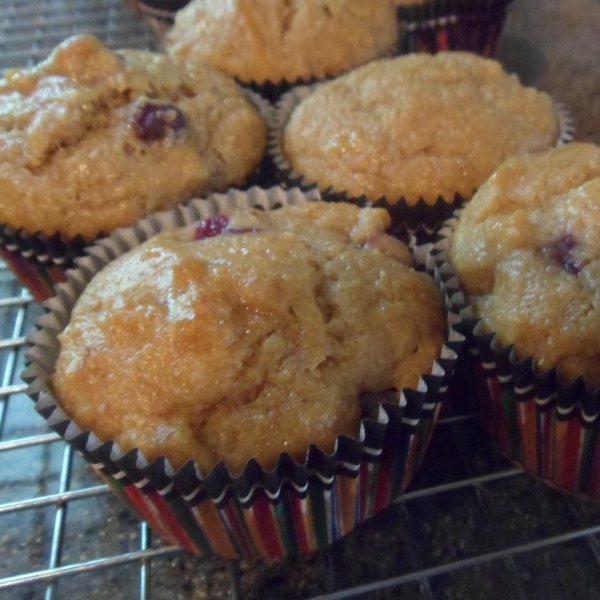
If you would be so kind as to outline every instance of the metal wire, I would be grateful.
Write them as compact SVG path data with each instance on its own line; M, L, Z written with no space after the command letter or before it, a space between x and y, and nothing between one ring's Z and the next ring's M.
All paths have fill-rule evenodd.
M61 559L65 535L66 515L69 505L84 499L106 497L109 491L105 485L97 485L75 490L70 489L73 464L73 454L70 446L64 445L58 492L11 502L0 501L0 516L45 507L54 507L54 523L50 549L45 569L20 573L0 578L0 591L13 590L33 584L45 585L44 599L49 600L61 597L56 583L62 579L86 573L107 571L125 564L137 564L139 571L138 598L145 600L152 597L152 581L151 574L153 560L163 557L176 557L182 553L179 549L169 546L152 547L149 531L145 523L140 524L139 549L86 561L63 564ZM431 567L420 567L412 572L313 597L322 600L330 600L365 596L411 582L420 582L424 598L433 598L428 582L434 577L458 571L481 564L501 560L508 561L513 572L517 570L512 561L515 556L579 539L588 539L598 557L598 548L594 536L600 533L600 524L595 526L576 528L569 532L479 555ZM5 365L0 394L6 406L12 395L23 392L24 386L17 383L16 356L23 343L25 314L28 309L37 308L33 302L16 302L17 297L6 305L17 307L12 327L14 344L0 343L10 353ZM522 476L522 471L517 468L507 468L496 472L462 479L451 483L421 488L404 494L399 502L404 505L423 499L462 489L480 490L483 485ZM56 434L44 433L39 435L0 441L0 454L14 450L61 443ZM231 563L228 573L232 598L244 598L240 581L241 575L237 563ZM441 420L441 426L473 420L473 415L468 414ZM525 598L521 590L517 597ZM2 423L6 420L4 409ZM413 539L414 547L419 544Z
M0 595L6 593L6 598L42 598L53 600L90 596L84 585L79 592L62 591L62 583L82 575L95 576L100 583L93 597L150 599L169 597L197 598L211 596L211 579L207 576L205 589L182 581L182 565L191 560L193 573L221 565L217 559L189 559L179 549L156 541L145 523L122 522L106 485L90 483L75 464L77 456L56 434L48 432L24 392L26 387L19 379L25 336L40 308L0 264L0 325L9 333L0 342L0 459L23 452L32 456L41 449L47 457L61 452L56 491L47 491L42 484L32 494L27 480L31 472L41 480L46 477L33 458L26 461L16 483L8 483L6 471L0 471ZM509 575L512 596L521 600L534 598L524 584L522 566L516 562L523 556L549 549L561 550L573 541L584 541L592 563L600 572L600 516L583 518L588 506L570 498L561 499L571 520L566 531L548 531L537 539L508 543L503 547L429 565L422 555L426 543L412 514L413 506L440 499L449 494L465 492L472 494L485 522L494 522L495 518L487 500L490 486L520 481L525 477L522 471L507 464L483 473L472 473L468 452L461 449L460 439L448 452L456 454L456 463L466 471L448 482L440 481L420 485L403 495L396 508L407 524L406 543L413 567L398 574L387 574L357 585L340 585L340 569L333 551L325 550L318 559L324 570L322 591L311 596L323 600L374 596L388 591L391 595L404 584L415 584L421 600L437 600L451 597L448 588L436 586L440 577L467 572L479 566L501 563ZM43 56L64 37L79 31L93 32L112 46L149 47L153 44L150 31L122 0L0 0L0 68L30 64ZM70 553L73 538L89 535L94 540L103 536L103 526L87 533L85 524L76 523L74 533L68 519L73 509L87 502L98 503L104 521L114 523L108 537L128 536L121 552L102 548L99 556L74 558ZM14 568L8 561L9 551L18 543L23 555L44 536L38 532L6 533L2 519L19 519L52 511L44 530L48 533L48 541L40 561L24 564L18 552ZM255 596L261 592L250 589L245 579L249 569L257 572L268 567L231 562L225 569L224 596L236 600ZM115 592L111 577L120 569L133 566L136 572L133 596L130 589ZM474 415L468 411L443 418L439 426L453 432L474 422ZM164 560L170 560L169 596L157 573ZM301 562L286 564L285 577L292 580L299 575ZM11 425L13 410L26 425L18 427ZM551 567L546 567L541 576L550 575Z

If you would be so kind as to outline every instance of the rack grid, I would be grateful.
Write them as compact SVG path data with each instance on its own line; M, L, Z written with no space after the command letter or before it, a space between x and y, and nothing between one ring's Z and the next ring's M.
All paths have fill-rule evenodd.
M42 419L36 414L19 376L24 364L25 336L43 310L0 264L0 598L14 600L106 599L165 599L228 598L235 600L278 598L342 599L353 598L440 600L514 598L520 600L600 600L600 505L553 490L504 460L480 432L466 395L457 394L437 427L430 450L414 484L395 505L367 522L329 549L296 559L269 563L196 558L160 541L113 497L78 454L47 429ZM66 36L79 32L92 32L112 47L153 47L152 33L123 0L0 0L0 68L34 64Z

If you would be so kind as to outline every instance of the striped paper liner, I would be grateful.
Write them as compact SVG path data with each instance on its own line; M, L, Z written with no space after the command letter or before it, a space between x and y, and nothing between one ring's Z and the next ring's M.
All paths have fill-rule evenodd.
M239 476L233 478L221 461L204 477L191 460L176 473L163 457L149 463L138 449L123 453L115 441L101 441L91 431L83 432L60 408L47 384L59 351L57 335L67 325L73 305L93 275L109 262L163 229L180 227L233 208L259 207L273 209L286 204L318 200L318 193L306 194L298 190L252 188L246 192L236 191L211 196L151 217L130 228L120 230L88 249L88 256L78 260L78 269L68 273L69 282L58 287L58 295L46 303L47 314L38 322L39 330L29 336L28 366L22 377L30 383L29 392L36 402L36 409L65 440L74 445L105 479L118 496L166 540L199 555L218 554L227 558L257 556L267 559L309 552L326 546L348 533L356 525L392 503L407 486L420 462L431 435L447 385L463 342L460 318L454 308L443 278L433 273L445 297L448 310L447 338L440 356L433 364L430 373L423 375L416 390L405 389L395 397L396 404L380 404L375 414L362 420L357 438L339 435L331 455L312 445L301 464L282 452L273 471L264 471L253 458Z
M494 337L482 333L480 323L473 330L471 341L479 351L473 355L473 375L484 379L477 399L481 418L485 428L506 456L526 469L559 488L594 498L599 497L598 476L600 469L600 444L597 439L600 423L600 391L593 392L586 389L581 377L567 384L559 382L555 371L539 372L529 360L525 373L521 370L523 361L517 361L512 347L498 348ZM500 363L506 370L503 376L493 371Z
M486 57L493 57L504 25L511 0L429 0L425 2L406 6L398 6L398 19L403 24L405 32L400 49L401 53L421 52L433 54L442 51L468 51Z
M58 233L48 237L40 232L31 234L21 229L15 229L8 225L0 223L0 258L4 260L17 279L31 292L35 300L42 302L56 295L55 286L66 281L66 271L75 267L75 259L83 256L86 246L94 242L86 242L79 236L68 238ZM273 168L266 164L267 160L266 155L254 172L249 174L244 186L261 185L265 179L271 181ZM267 100L254 91L246 90L247 95L261 113L267 123L272 119L272 106ZM102 235L95 240L101 239Z
M490 17L506 11L513 0L427 0L423 1L415 0L413 3L405 2L397 7L398 16L402 21L407 23L428 21L450 16Z
M566 382L559 380L556 368L544 371L537 368L532 357L518 359L512 345L501 347L494 333L486 330L480 320L474 318L470 308L466 307L461 313L466 329L469 360L469 374L474 380L476 406L482 426L507 458L554 487L595 499L600 498L600 389L594 391L586 388L582 377ZM457 218L447 220L440 232L440 240L431 246L429 261L439 265L444 262L446 270L453 272L447 256Z
M404 28L405 33L401 41L399 50L400 54L417 53L426 53L433 54L443 51L468 51L491 59L495 54L498 42L503 29L506 16L505 11L491 16L471 15L453 15L420 21L406 22Z
M54 285L66 281L65 271L75 266L74 259L82 255L86 244L83 239L79 237L67 239L58 234L49 237L42 234L30 235L21 230L15 230L9 226L0 224L0 256L17 278L32 294L35 299L40 302L54 295Z
M389 198L382 196L374 200L363 195L356 197L343 190L338 190L320 184L309 177L296 171L287 160L283 151L283 134L288 121L295 108L313 92L322 83L309 86L298 86L288 92L276 103L270 122L267 146L267 153L272 160L277 170L280 185L287 188L298 187L303 190L318 189L323 200L337 202L341 201L354 203L360 206L384 207L390 214L394 224L402 224L410 229L422 228L433 231L437 229L441 223L451 217L455 210L468 200L457 193L451 198L439 198L433 203L428 203L422 197L416 202L409 202L404 198ZM572 117L564 105L558 102L553 102L557 114L558 130L557 146L570 142L573 138L574 128Z

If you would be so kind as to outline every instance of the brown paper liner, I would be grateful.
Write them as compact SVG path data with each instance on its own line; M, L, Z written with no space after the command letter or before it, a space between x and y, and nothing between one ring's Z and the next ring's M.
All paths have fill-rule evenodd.
M430 372L423 374L416 390L405 389L382 402L361 422L358 437L338 436L332 453L328 454L311 445L303 462L299 462L282 452L273 471L266 471L252 458L240 474L232 477L222 461L204 475L191 460L176 472L164 457L149 462L138 449L124 453L114 441L98 439L93 432L81 430L59 406L48 384L59 350L57 336L67 324L75 302L92 277L108 263L161 230L183 226L237 207L259 207L269 210L282 205L317 200L318 194L292 190L252 188L246 192L236 191L211 196L151 217L130 228L119 230L88 249L87 256L78 260L78 268L68 273L68 282L57 288L58 295L45 303L47 314L38 321L38 331L29 337L28 366L22 377L30 383L28 391L36 403L36 409L65 440L74 445L106 480L117 495L169 542L180 545L189 552L206 555L215 553L228 558L257 555L267 559L303 553L324 547L341 537L369 516L390 505L407 486L420 463L435 425L446 389L464 340L460 328L461 324L442 274L432 273L445 297L448 310L447 339Z
M304 190L318 189L323 200L351 202L360 206L370 206L386 208L392 217L394 225L403 224L410 230L421 228L433 232L440 224L451 216L470 197L466 198L457 193L451 198L438 197L434 203L428 203L422 197L416 202L408 202L405 197L395 198L380 197L376 199L368 199L365 195L354 196L345 191L322 185L305 175L294 170L284 155L282 142L284 129L294 109L314 91L321 83L309 86L297 87L283 96L274 108L268 138L267 152L277 170L279 184L285 187L299 187ZM554 102L558 120L559 134L556 145L567 143L573 139L573 120L562 103Z
M467 337L468 367L473 384L475 402L482 426L507 458L553 487L579 495L595 499L600 499L600 390L589 390L581 377L566 382L559 377L556 368L545 371L537 368L533 357L518 358L512 345L500 346L494 332L486 330L481 320L474 317L472 309L466 305L461 312ZM447 221L439 233L440 239L430 246L427 261L446 271L450 277L453 271L449 258L449 251L459 212L453 218ZM459 288L458 278L454 276L453 283Z

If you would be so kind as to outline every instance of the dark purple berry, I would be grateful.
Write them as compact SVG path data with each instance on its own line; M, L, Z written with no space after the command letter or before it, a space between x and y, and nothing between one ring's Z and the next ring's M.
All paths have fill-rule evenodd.
M160 104L146 103L137 111L133 124L133 128L136 135L141 141L148 142L154 142L159 141L165 138L169 131L178 132L185 126L186 122L184 114L173 104Z
M229 222L229 218L225 215L217 215L198 222L195 227L194 232L194 240L200 240L217 236L225 231Z
M581 261L576 258L571 251L578 245L575 239L571 234L567 234L547 246L544 246L542 250L545 255L561 265L569 273L577 274L581 271L582 267Z

